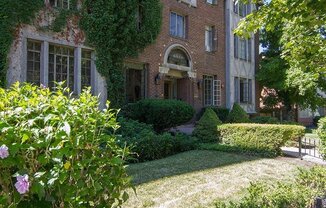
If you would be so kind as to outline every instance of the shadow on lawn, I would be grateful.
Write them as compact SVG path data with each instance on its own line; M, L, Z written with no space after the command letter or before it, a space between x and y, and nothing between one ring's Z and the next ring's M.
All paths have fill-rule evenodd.
M182 153L162 159L153 161L135 164L131 164L128 168L128 174L132 177L134 185L138 185L144 183L166 177L188 173L193 172L235 164L250 161L261 159L260 157L255 156L251 156L240 154L235 154L216 151L200 150L195 150Z

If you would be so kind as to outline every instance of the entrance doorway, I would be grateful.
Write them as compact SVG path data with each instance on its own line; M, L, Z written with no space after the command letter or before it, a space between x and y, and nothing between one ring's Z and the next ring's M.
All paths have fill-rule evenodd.
M177 80L175 79L168 79L170 80L165 80L164 83L164 99L177 99Z

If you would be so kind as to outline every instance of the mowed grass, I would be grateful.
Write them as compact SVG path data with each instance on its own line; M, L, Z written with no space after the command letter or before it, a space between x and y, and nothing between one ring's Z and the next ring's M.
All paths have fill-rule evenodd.
M179 207L183 208L202 207L214 207L214 201L219 200L236 200L242 197L246 193L245 191L251 182L262 180L273 182L279 180L291 180L296 173L298 167L308 167L311 165L298 159L288 158L265 159L257 157L215 151L199 150L186 152L163 159L139 164L133 164L128 167L128 173L132 177L136 190L136 194L129 189L130 199L122 206L127 208L136 207Z

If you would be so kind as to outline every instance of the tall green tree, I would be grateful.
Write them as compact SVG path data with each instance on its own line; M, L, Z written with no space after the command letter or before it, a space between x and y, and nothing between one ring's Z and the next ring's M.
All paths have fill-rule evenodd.
M280 76L285 75L285 85L290 89L295 89L297 97L297 103L304 107L316 108L318 106L326 103L325 99L321 96L320 91L326 91L326 34L325 30L326 24L326 5L325 0L273 0L269 1L255 0L250 1L260 6L259 9L250 14L239 23L236 33L243 36L248 36L252 32L256 32L260 30L265 30L268 32L276 31L282 25L282 31L279 38L280 58L274 58L270 64L274 64L274 70L278 71ZM243 2L250 2L247 0L243 0ZM282 66L285 64L285 71Z

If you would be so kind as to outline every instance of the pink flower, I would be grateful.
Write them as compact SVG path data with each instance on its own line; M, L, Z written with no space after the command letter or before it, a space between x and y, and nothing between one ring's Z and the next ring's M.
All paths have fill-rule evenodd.
M24 193L28 192L30 184L28 180L28 175L24 174L26 175L20 176L20 175L16 177L17 179L17 183L16 181L15 186L17 190L20 194L26 194Z
M3 159L7 158L9 156L8 147L6 145L2 145L0 148L0 158Z

